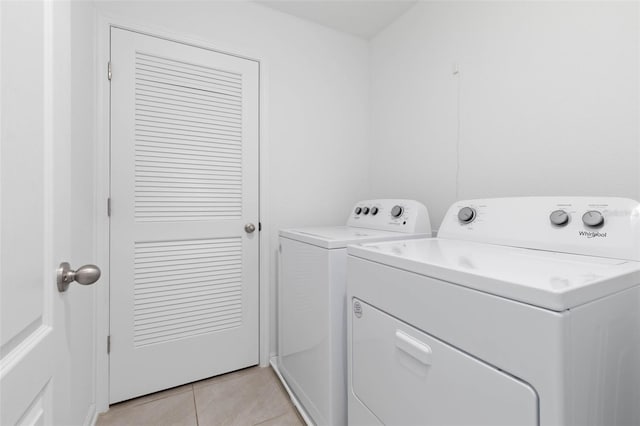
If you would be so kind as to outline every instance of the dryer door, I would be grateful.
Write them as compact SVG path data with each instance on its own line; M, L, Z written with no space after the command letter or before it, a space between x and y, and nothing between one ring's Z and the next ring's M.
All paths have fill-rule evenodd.
M352 300L352 392L385 425L488 425L495 426L538 425L538 402L536 393L529 385L438 340L357 299Z

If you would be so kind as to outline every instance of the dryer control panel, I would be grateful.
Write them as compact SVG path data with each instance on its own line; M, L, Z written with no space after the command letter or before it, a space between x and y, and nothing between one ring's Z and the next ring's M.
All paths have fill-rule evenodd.
M640 203L630 199L607 197L523 197L511 198L482 199L461 201L453 204L447 212L437 237L474 241L493 244L630 260L640 261Z
M431 233L431 226L427 208L421 203L414 200L394 199L362 200L354 206L347 222L347 226L359 227L371 229L384 230L407 233Z

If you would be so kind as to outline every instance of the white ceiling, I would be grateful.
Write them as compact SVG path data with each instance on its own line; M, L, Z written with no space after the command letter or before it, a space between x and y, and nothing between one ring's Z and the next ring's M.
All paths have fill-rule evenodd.
M268 7L335 29L368 39L374 36L416 3L418 0L255 0L256 2Z

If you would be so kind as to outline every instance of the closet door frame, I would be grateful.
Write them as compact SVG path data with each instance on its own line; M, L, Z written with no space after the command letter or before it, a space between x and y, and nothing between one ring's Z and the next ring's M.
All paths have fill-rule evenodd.
M109 260L109 222L108 211L110 156L110 83L108 79L108 66L110 55L110 34L112 28L119 28L167 40L186 44L258 62L259 66L259 121L258 125L259 163L259 221L261 225L259 256L259 366L268 366L270 356L271 324L270 289L270 239L269 212L268 162L267 111L265 107L268 103L268 62L255 52L236 46L214 40L190 37L170 29L156 26L150 26L139 20L126 17L105 15L97 11L96 18L95 81L96 87L95 184L96 257L99 264L104 265L103 272L102 285L97 292L95 307L96 383L96 412L105 412L109 406L109 356L107 350L107 341L109 334L109 295L110 291Z

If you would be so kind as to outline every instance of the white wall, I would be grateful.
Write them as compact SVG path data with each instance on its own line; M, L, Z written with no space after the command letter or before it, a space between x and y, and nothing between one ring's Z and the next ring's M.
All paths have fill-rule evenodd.
M275 287L277 232L282 227L327 224L343 224L354 202L368 195L369 169L367 150L369 123L368 43L364 40L328 29L252 3L242 2L149 2L99 2L96 6L99 13L135 21L151 28L165 29L186 39L204 40L210 45L228 49L263 60L266 73L267 104L261 113L267 128L267 157L268 173L266 180L268 199L264 237L271 239L271 306L275 307ZM272 331L271 350L275 350L275 336ZM275 318L275 309L271 309L272 325Z
M639 63L638 2L420 2L371 41L372 119L371 170L373 197L395 196L419 199L429 207L434 227L438 227L447 208L455 199L525 195L604 195L640 198ZM459 87L460 155L456 156L458 83ZM459 64L460 74L456 77L451 73L454 62ZM456 196L456 164L459 159L459 184Z

